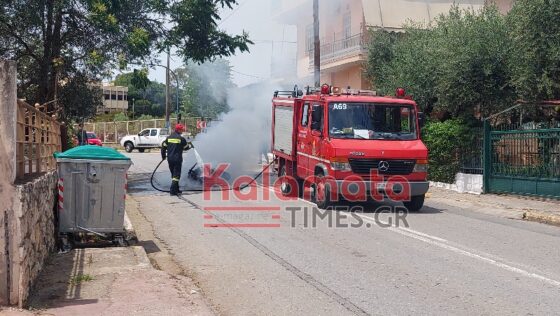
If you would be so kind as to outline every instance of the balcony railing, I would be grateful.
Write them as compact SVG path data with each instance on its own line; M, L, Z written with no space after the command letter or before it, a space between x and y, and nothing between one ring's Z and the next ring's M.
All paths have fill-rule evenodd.
M366 53L366 49L367 37L362 33L353 36L321 45L321 65L325 65L336 61L342 59ZM309 65L311 69L314 65L314 50L312 47L309 52Z

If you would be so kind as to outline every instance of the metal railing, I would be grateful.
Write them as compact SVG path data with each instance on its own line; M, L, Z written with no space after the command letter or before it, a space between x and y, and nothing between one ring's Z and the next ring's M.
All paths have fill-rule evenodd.
M34 175L46 172L56 170L56 162L53 156L54 152L61 150L61 135L60 123L53 118L24 102L18 99L17 106L16 159L16 175L18 179L22 179L29 175Z
M461 145L458 151L458 155L460 171L461 173L470 174L477 174L482 175L484 170L483 161L484 132L482 127L477 128L472 128L469 132L470 136L471 136L469 141Z
M365 54L367 39L364 32L342 39L323 44L321 46L321 65L325 65L336 61L342 59L362 54ZM314 64L314 49L310 49L308 53L310 57L309 63L309 67L312 68Z
M527 177L551 179L560 179L560 128L553 128L549 129L514 130L504 131L491 131L491 143L493 148L492 163L492 173L496 175L507 176Z

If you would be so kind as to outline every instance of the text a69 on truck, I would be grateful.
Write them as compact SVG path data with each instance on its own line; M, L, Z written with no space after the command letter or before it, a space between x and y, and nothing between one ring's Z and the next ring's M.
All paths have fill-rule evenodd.
M286 196L303 196L308 198L320 208L326 209L338 201L365 201L369 200L384 201L388 198L394 201L402 201L409 211L417 211L422 208L429 185L427 180L428 152L420 137L420 131L424 118L417 105L402 87L396 90L396 96L377 96L374 91L343 89L325 84L319 89L307 88L306 95L295 87L293 91L275 91L272 103L272 146L274 157L274 167L278 173L281 193Z

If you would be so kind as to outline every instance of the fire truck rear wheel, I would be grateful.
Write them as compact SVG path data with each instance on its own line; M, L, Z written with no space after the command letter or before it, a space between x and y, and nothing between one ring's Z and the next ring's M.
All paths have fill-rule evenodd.
M289 181L281 181L280 187L281 191L284 196L292 196L298 193L295 192L292 192L293 189ZM287 175L286 166L284 165L282 165L282 166L279 173L280 178L288 176Z
M321 209L328 209L332 203L330 199L330 189L328 184L323 181L324 175L319 173L316 177L316 181L312 185L312 201Z
M419 196L413 196L410 201L406 202L403 202L404 206L410 211L408 212L416 212L420 211L424 204L425 196L426 195L421 195Z

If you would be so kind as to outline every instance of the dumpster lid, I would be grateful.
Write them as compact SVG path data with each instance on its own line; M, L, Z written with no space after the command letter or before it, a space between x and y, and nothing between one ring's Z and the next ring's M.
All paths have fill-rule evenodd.
M86 146L79 146L66 151L62 153L58 152L54 153L54 157L58 159L60 158L65 159L80 159L103 160L130 160L130 159L113 148L96 146L92 145L88 145Z

